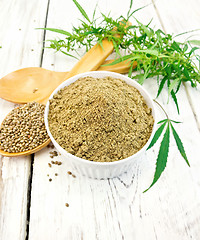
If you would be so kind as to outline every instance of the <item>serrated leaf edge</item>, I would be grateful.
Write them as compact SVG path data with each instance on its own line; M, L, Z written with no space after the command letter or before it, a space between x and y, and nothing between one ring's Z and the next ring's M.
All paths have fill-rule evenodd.
M147 149L147 150L154 146L154 145L157 141L161 135L164 129L167 122L165 121L157 130L154 135Z
M171 122L170 123L170 127L171 127L174 138L175 141L178 149L181 155L184 159L189 167L190 167L190 165L186 154L185 151L183 144L178 134L173 126Z
M165 168L167 163L168 154L169 150L170 136L170 132L169 121L168 123L165 134L164 135L162 141L160 145L160 147L158 155L156 162L156 169L152 183L149 188L144 191L145 192L147 191L157 182ZM158 163L159 165L161 161L161 164L158 168ZM164 162L163 160L164 158Z

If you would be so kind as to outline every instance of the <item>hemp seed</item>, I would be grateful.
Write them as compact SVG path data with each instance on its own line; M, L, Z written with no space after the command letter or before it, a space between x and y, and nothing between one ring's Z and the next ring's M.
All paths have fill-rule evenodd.
M28 103L18 108L13 109L7 116L4 120L0 128L0 149L6 152L14 153L27 151L35 148L49 139L45 126L44 121L44 112L45 106L35 102L31 102L33 103Z

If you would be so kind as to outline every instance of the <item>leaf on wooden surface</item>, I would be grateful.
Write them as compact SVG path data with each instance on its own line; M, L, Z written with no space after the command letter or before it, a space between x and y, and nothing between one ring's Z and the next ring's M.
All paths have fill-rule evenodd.
M189 55L190 57L195 51L199 49L199 47L194 47L190 50Z
M151 4L153 4L151 3L149 4L148 4L144 6L137 9L130 13L130 8L129 9L127 16L127 20L130 19L131 16L138 11L150 5ZM131 8L132 7L132 3L131 4L130 2L130 6ZM131 0L131 2L133 1Z
M164 135L163 139L160 146L159 153L157 159L156 166L156 170L155 172L153 181L149 188L144 191L145 192L149 190L158 180L160 177L166 166L168 155L169 150L170 134L169 122L168 122L165 134Z
M160 124L168 121L168 119L164 119L160 121L156 124Z
M180 114L178 102L176 95L172 89L171 91L171 95L175 103L177 110L178 114Z
M177 78L171 82L168 88L168 95L170 95L171 91L176 87L174 86L178 86L179 81L182 81L178 78Z
M188 42L193 45L195 45L200 46L200 40L189 40Z
M177 147L182 156L185 160L188 166L190 167L190 166L187 156L185 152L184 147L181 140L173 126L171 122L170 123L170 124L174 138L176 142Z
M171 120L170 121L170 122L177 123L182 123L182 122Z
M167 76L163 77L163 78L160 83L159 87L156 98L158 98L158 97L160 94L162 90L167 79Z
M87 14L83 8L81 6L76 0L73 0L73 1L79 10L80 12L86 20L90 23L91 23L91 22Z
M157 130L154 135L152 140L147 149L147 150L154 146L155 142L156 143L164 129L165 126L167 122L167 119L162 121L164 121L164 122Z
M93 18L92 16L93 21L94 21L97 8L98 4L98 2L97 2L93 12Z
M113 42L115 52L121 58L105 66L113 65L127 59L130 59L130 66L136 61L139 74L132 76L132 72L136 68L130 67L129 71L129 76L133 79L137 79L138 83L142 84L148 78L156 76L162 76L162 80L158 82L159 87L157 97L158 97L164 88L166 81L168 88L169 96L171 95L176 105L177 110L179 113L179 108L176 94L179 90L183 82L189 81L192 87L196 87L200 80L199 70L193 59L195 56L200 66L200 57L196 52L200 44L200 40L193 40L182 42L175 42L173 34L166 34L161 30L159 29L155 31L150 25L151 21L146 25L142 23L132 15L150 4L144 6L135 10L131 10L134 4L132 0L130 0L129 8L127 13L127 17L120 16L116 19L112 18L108 13L107 17L103 12L100 18L94 19L97 8L97 4L93 13L92 22L85 11L78 2L78 0L73 0L74 3L84 17L79 27L73 27L71 33L62 30L50 29L69 36L62 40L51 41L50 48L60 51L64 48L66 48L66 52L77 52L77 49L85 48L86 52L97 42L102 46L102 39L108 38L107 39ZM130 17L133 17L136 22L136 24L127 27L127 24ZM121 56L120 48L125 49L127 55ZM191 47L192 43L198 45L198 46ZM179 36L187 32L176 35ZM116 37L117 34L122 37Z
M66 55L74 58L78 60L80 60L78 58L62 50L60 50L62 53Z
M133 0L131 0L130 3L129 9L127 14L127 18L129 18L131 9L132 8Z
M41 29L50 31L62 34L69 36L72 35L70 33L66 31L61 29L51 28L38 28L36 29Z
M193 30L192 30L180 33L174 36L174 38L182 35L194 32L199 31L200 29L195 29Z

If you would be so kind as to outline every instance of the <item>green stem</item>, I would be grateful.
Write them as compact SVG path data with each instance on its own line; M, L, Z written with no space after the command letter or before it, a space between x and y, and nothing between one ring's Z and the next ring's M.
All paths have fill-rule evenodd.
M165 114L167 119L169 120L168 114L167 113L159 102L154 99L152 100L162 109Z

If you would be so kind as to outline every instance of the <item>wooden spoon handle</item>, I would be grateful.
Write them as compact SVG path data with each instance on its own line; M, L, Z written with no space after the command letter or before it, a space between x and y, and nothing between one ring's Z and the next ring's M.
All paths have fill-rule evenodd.
M105 39L103 40L102 41L102 45L98 44L97 44L90 49L75 65L67 74L64 79L65 80L77 74L89 71L97 70L97 69L105 60L112 52L114 48L113 45L112 41L107 41L109 40Z

